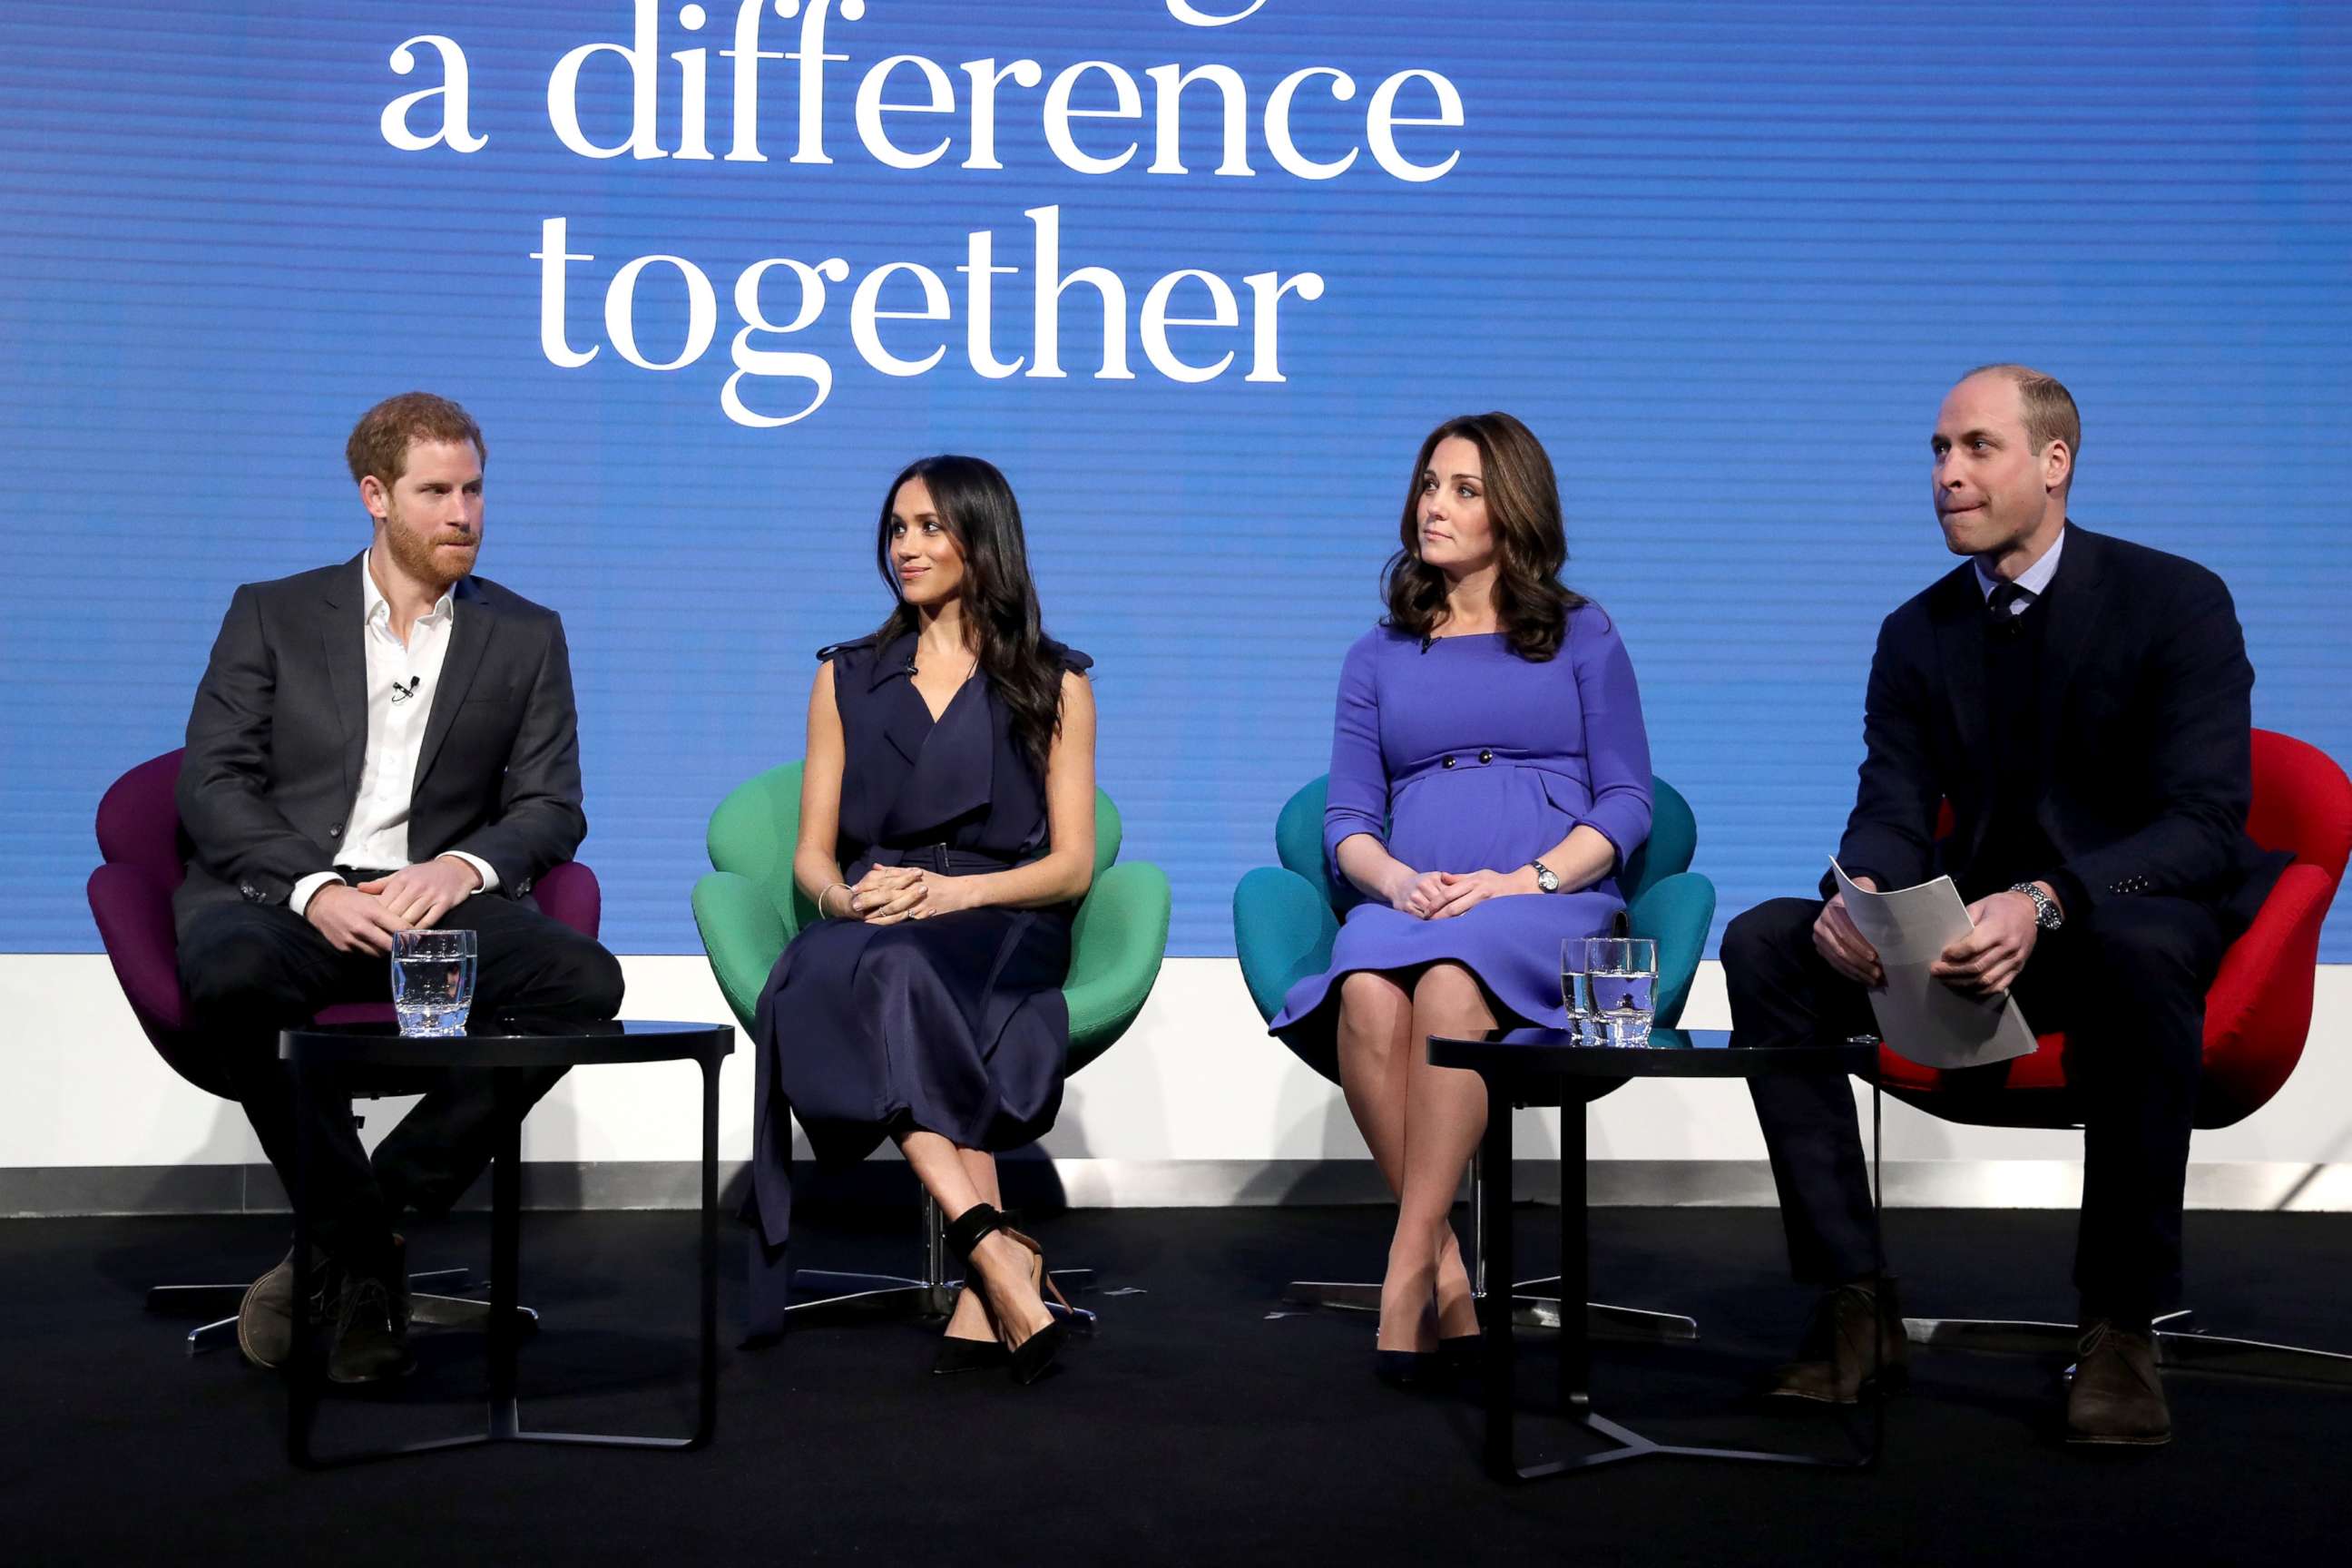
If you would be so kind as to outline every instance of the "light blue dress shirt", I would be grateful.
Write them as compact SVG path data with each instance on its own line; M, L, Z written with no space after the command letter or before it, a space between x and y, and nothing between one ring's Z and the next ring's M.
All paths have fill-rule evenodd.
M2010 606L2011 616L2021 614L2044 592L2056 571L2064 544L2065 531L2063 525L2060 534L2040 559L2016 580L2015 585L2021 591ZM1990 574L1979 559L1971 561L1978 584L1988 604L2000 581Z

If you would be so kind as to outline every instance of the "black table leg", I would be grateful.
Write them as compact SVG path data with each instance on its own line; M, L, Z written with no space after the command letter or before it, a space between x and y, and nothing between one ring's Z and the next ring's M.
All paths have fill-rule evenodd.
M1798 1454L1659 1443L1591 1409L1591 1345L1583 1303L1590 1298L1589 1220L1585 1191L1589 1110L1572 1094L1562 1110L1560 1127L1560 1365L1557 1381L1560 1413L1577 1426L1612 1446L1597 1452L1521 1466L1517 1459L1515 1435L1515 1352L1508 1288L1490 1290L1481 1300L1485 1413L1484 1463L1491 1478L1504 1481L1533 1480L1654 1456L1863 1470L1876 1467L1884 1444L1884 1400L1874 1398L1873 1437L1866 1454L1848 1460ZM1513 1278L1510 1190L1512 1087L1499 1073L1487 1078L1488 1118L1480 1150L1491 1183L1480 1236L1481 1249L1496 1279ZM1873 1120L1873 1209L1877 1206L1879 1101L1874 1080ZM1491 1184L1501 1172L1499 1190Z
M1561 1107L1559 1171L1559 1300L1560 1306L1559 1399L1562 1411L1580 1416L1590 1409L1591 1347L1589 1314L1585 1304L1590 1301L1589 1218L1586 1187L1589 1110L1580 1103L1569 1103Z
M719 1098L719 1061L707 1058L700 1062L702 1094L702 1140L700 1242L700 1284L698 1423L690 1447L699 1447L711 1441L715 1434L719 1367L718 1326L718 1159Z
M718 1281L717 1173L719 1059L701 1059L703 1145L699 1233L700 1288L698 1311L699 1332L697 1377L698 1407L694 1430L686 1437L524 1430L520 1426L500 1435L517 1441L541 1444L650 1449L687 1450L705 1447L715 1431L718 1367L717 1306ZM505 1263L512 1262L512 1237L508 1237ZM519 1122L509 1136L519 1142Z
M313 1464L310 1448L323 1375L323 1351L317 1339L307 1306L321 1282L314 1277L305 1200L315 1154L311 1117L298 1112L297 1162L289 1200L294 1212L290 1352L284 1371L289 1391L288 1452L292 1463L306 1468ZM288 1061L296 1107L308 1106L303 1061L298 1051Z
M1517 1478L1514 1443L1515 1352L1512 1281L1515 1278L1511 1214L1512 1179L1512 1102L1498 1079L1487 1079L1487 1119L1481 1143L1481 1157L1490 1185L1481 1216L1480 1259L1489 1279L1501 1282L1480 1298L1486 1468L1495 1479L1508 1480Z
M520 1351L519 1291L520 1137L520 1119L505 1115L513 1073L498 1068L501 1131L492 1163L491 1308L489 1320L488 1435L494 1440L509 1440L519 1434L518 1363Z

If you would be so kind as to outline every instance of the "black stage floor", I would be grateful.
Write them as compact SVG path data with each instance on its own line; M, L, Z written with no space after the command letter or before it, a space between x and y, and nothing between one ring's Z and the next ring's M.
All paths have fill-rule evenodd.
M247 1218L29 1220L0 1224L6 1439L0 1455L0 1552L12 1562L782 1562L1122 1563L1454 1562L1748 1563L2326 1561L2343 1551L2352 1391L2175 1373L2175 1444L2157 1453L2067 1450L2056 1438L2053 1367L2023 1358L1943 1355L1916 1363L1914 1390L1890 1405L1885 1468L1859 1475L1654 1459L1506 1489L1479 1473L1476 1412L1465 1397L1389 1391L1370 1377L1369 1318L1278 1312L1286 1279L1375 1276L1389 1216L1370 1208L1066 1212L1033 1222L1055 1265L1097 1267L1102 1326L1048 1382L1024 1391L994 1374L930 1378L928 1332L888 1323L811 1330L770 1352L726 1353L717 1444L690 1455L503 1447L304 1475L283 1458L279 1384L224 1352L184 1358L179 1326L141 1311L147 1284L255 1274L283 1252L283 1221ZM1742 1388L1790 1342L1805 1304L1781 1279L1776 1215L1759 1210L1609 1210L1594 1215L1593 1279L1602 1300L1695 1314L1705 1337L1696 1347L1598 1347L1594 1407L1664 1439L1835 1448L1846 1436L1834 1422L1775 1416L1742 1404ZM692 1217L669 1213L526 1215L523 1296L545 1319L523 1356L526 1425L682 1431L691 1410ZM2199 1214L2189 1220L2194 1302L2210 1331L2352 1351L2352 1216ZM1889 1226L1914 1314L2063 1316L2071 1215L1902 1211ZM320 1424L324 1446L478 1424L479 1340L447 1333L419 1340L420 1372L394 1399L335 1399ZM913 1253L913 1213L803 1227L799 1258L807 1266L903 1269ZM475 1215L413 1234L413 1267L483 1261L487 1224ZM1539 1335L1526 1334L1527 1450L1579 1441L1534 1412L1550 1381ZM1547 1269L1553 1210L1518 1213L1527 1273ZM729 1305L740 1282L740 1232L725 1233Z

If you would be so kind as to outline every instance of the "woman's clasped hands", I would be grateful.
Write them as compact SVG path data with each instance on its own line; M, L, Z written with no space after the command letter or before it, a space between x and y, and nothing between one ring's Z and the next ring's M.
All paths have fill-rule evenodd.
M875 925L891 925L908 920L921 920L974 906L968 888L958 886L969 880L911 867L874 866L855 885L831 895L830 903L846 918Z
M1481 869L1461 873L1437 871L1416 873L1402 879L1391 900L1392 907L1415 918L1432 921L1454 917L1492 898L1534 891L1533 886L1521 886L1519 874Z

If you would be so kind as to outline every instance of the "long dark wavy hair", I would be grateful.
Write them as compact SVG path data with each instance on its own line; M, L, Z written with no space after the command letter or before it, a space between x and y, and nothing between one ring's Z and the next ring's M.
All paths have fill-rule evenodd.
M1507 413L1492 412L1450 418L1427 435L1414 461L1400 522L1401 545L1382 574L1390 626L1424 641L1433 635L1445 616L1447 579L1420 558L1419 495L1433 453L1444 440L1460 436L1475 444L1481 453L1486 515L1496 542L1498 569L1493 594L1498 626L1517 656L1539 663L1554 657L1565 638L1569 615L1587 602L1558 580L1568 555L1555 471L1540 443L1523 423Z
M891 560L892 508L901 488L911 479L923 480L941 522L962 553L964 570L960 596L981 669L994 685L1009 710L1013 734L1043 778L1060 722L1062 662L1045 647L1039 602L1026 560L1025 541L1018 503L1007 480L996 468L979 458L950 454L924 458L910 464L891 481L882 503L876 544L877 566L897 604L877 634L882 643L920 629L919 613L907 603Z

